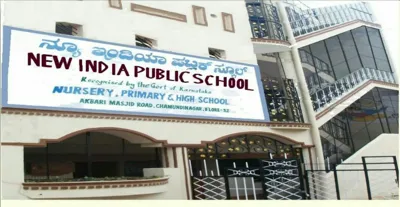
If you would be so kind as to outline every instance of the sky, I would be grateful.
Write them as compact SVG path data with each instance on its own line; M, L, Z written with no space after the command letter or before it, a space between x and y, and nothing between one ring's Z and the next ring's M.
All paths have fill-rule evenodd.
M376 0L374 1L368 1L370 4L376 19L376 23L380 24L382 27L381 33L382 32L387 46L392 60L392 62L397 71L399 71L399 62L398 58L400 54L400 40L399 42L400 33L400 17L399 13L400 9L400 2L395 0L389 1ZM342 4L353 3L356 1L311 1L303 0L302 2L311 7L319 7L335 5Z

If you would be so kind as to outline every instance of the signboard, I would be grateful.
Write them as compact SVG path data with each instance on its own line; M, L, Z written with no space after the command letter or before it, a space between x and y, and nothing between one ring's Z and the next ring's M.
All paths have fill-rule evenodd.
M225 120L269 121L258 66L237 63L137 47L92 40L71 36L33 31L5 26L3 43L3 107L86 112L173 117L199 118Z

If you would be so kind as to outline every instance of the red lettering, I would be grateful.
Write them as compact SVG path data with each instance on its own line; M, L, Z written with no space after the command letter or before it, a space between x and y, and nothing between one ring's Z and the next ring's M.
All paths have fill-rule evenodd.
M47 58L53 57L51 56L53 55L45 54L43 55L41 55L41 67L46 67L50 68L52 67L51 65L47 65L47 63L51 63L51 60Z
M79 59L79 71L82 72L83 68L83 60L81 59Z
M229 88L235 88L236 84L236 80L234 78L230 78L228 81L228 84Z
M161 79L165 78L165 74L164 76L165 71L161 69L157 69L156 74L156 79Z
M220 82L224 83L223 84L223 87L226 87L227 85L227 78L225 77L223 77L222 81L220 77L220 76L216 76L216 86L220 86Z
M119 69L119 70L117 74L118 76L123 72L124 72L126 76L130 76L128 71L125 65L126 64L122 64Z
M87 72L91 70L93 72L97 72L97 61L86 60L85 63L86 68L85 66L86 72Z
M135 66L134 69L134 77L138 77L139 73L141 73L145 71L145 68L144 68L140 66Z
M186 74L189 74L191 72L186 71L182 72L179 76L179 81L183 83L188 83L188 81L185 81L183 77L185 73Z
M133 75L136 79L139 75L139 74L144 73L146 78L160 80L184 83L190 83L186 75L191 74L190 71L173 71L156 68L143 67L139 66L134 66L134 71ZM208 86L219 86L223 87L236 88L240 90L254 91L255 90L250 88L248 79L240 79L210 75L206 75L203 79L203 74L199 73L192 74L194 84L204 84ZM53 66L58 69L63 68L67 70L71 67L72 62L72 58L60 57L54 56L56 55L33 53L32 52L27 54L27 63L29 66L33 65L39 67L51 68ZM79 71L83 72L104 73L111 67L111 74L118 76L122 74L126 76L131 76L125 64L117 64L113 63L109 65L104 62L100 61L85 60L79 59Z
M246 79L244 80L245 84L245 90L252 91L254 91L254 89L249 89L249 86L248 79Z
M32 63L32 60L36 66L40 66L40 56L39 52L37 55L36 53L36 57L33 53L28 53L28 63L29 67Z
M54 60L54 65L57 69L64 68L68 70L70 67L72 62L72 58L68 58L68 59L64 57L59 58L56 56L55 56L48 54L39 54L28 53L28 64L29 66L33 64L32 63L37 66L40 67L52 68L54 66L50 63L53 63Z
M244 84L245 84L243 79L238 79L237 82L237 88L239 89L243 89L244 88Z
M98 70L99 68L98 73L102 73L106 71L108 69L108 65L105 63L101 61L100 61L98 65Z
M167 81L179 82L178 81L179 75L179 71L174 71L174 74L171 74L171 71L168 71L166 72L167 76L166 74L167 79L166 77Z
M68 70L70 68L72 60L72 58L70 58L66 59L65 57L61 57L61 60L58 60L60 59L56 56L53 56L53 58L55 66L57 69L64 68Z
M156 78L155 77L156 70L153 68L150 70L150 68L146 67L146 72L145 70L146 74L146 77L150 79Z
M208 79L215 77L211 75L210 75L206 77L205 80L206 85L210 85L208 86L214 85L208 81L210 80Z
M201 78L202 74L195 73L197 74L193 74L193 78L197 80L193 82L196 84L202 84L203 82L203 80Z

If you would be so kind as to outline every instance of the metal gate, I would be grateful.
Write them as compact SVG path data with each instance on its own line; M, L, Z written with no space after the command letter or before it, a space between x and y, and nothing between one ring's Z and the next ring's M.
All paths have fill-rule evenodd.
M264 173L265 183L267 195L267 199L280 200L301 200L306 198L305 194L302 176L302 171L300 166L298 160L262 160L262 166Z
M399 177L399 172L396 156L364 156L361 163L342 163L339 165L327 170L305 170L307 187L308 199L317 200L391 200L393 199L398 200L398 195L399 185L398 181Z
M244 167L237 167L234 161L232 167L227 167L220 170L218 160L215 160L215 164L203 161L203 168L197 172L193 172L190 160L189 162L192 178L192 184L193 198L200 200L223 200L227 199L248 200L301 200L306 198L302 176L299 164L299 160L295 159L274 159L270 160L258 160L258 165L249 166L247 161Z

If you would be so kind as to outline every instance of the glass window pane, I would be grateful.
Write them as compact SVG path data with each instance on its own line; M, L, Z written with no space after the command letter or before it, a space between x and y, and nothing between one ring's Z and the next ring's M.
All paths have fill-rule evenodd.
M370 140L367 128L366 129L365 124L363 120L361 119L356 119L358 120L351 121L350 124L352 131L356 128L360 128L359 130L355 131L352 135L352 136L354 147L356 151L358 150L367 144Z
M370 46L367 33L365 27L359 27L359 28L352 30L352 34L353 34L356 45L357 48L360 55L360 57L364 67L376 69L376 67L373 56L371 47Z
M326 50L325 45L323 41L321 41L316 43L315 43L310 46L311 51L313 56L316 57L324 62L324 63L329 64L329 58Z
M359 69L362 67L359 56L358 55L356 47L351 34L350 32L346 32L339 35L339 38L342 44L346 59L347 59L351 72Z
M385 51L383 48L373 47L372 48L374 57L377 58L381 59L386 60L387 58Z
M360 44L369 45L369 42L365 27L361 27L357 28L353 30L352 29L352 33L357 44Z
M362 66L359 58L358 57L357 55L356 57L354 57L350 59L348 59L348 64L350 68L351 73L352 72L357 70L361 68L362 68Z
M310 47L309 46L305 46L305 47L300 48L304 50L306 50L304 51L310 52Z
M343 77L348 74L349 74L349 69L348 69L342 49L341 49L339 40L337 36L330 38L325 41L332 64L333 69L335 72L337 80L338 79Z
M381 122L380 117L384 117L382 103L377 100L373 99L373 90L371 90L371 91L364 95L359 101L360 105L360 109L359 109L367 125L368 131L370 135L370 138L373 139L383 133L382 125Z
M371 57L361 56L361 60L363 64L364 67L367 68L376 69L375 62L373 58Z
M370 39L371 43L372 46L377 47L383 48L382 40L381 39L379 30L377 29L367 27L368 34Z
M384 133L382 127L379 117L380 116L384 117L383 113L380 113L374 116L372 115L365 118L367 118L367 122L369 122L367 127L370 135L371 139L373 139L377 138L380 134Z
M387 60L375 59L377 65L377 69L387 71L391 71L389 63Z
M346 48L351 46L355 46L355 44L353 40L352 36L350 32L346 32L339 35L339 37L341 42L343 46L343 48Z

